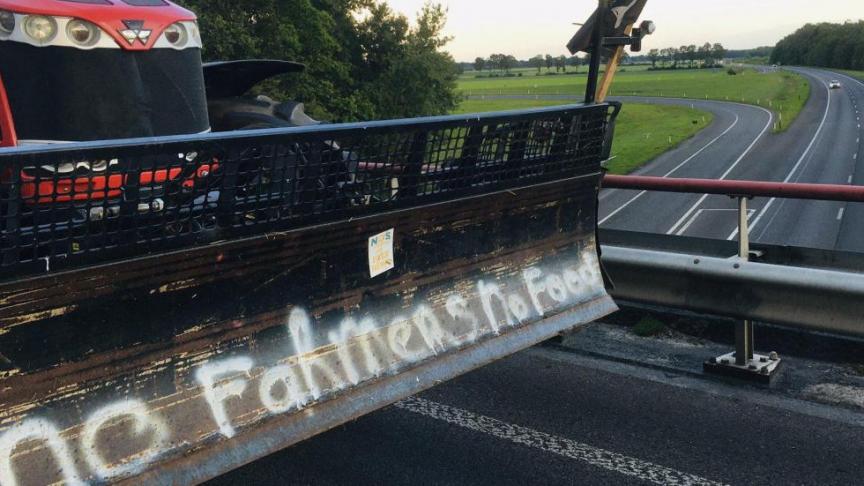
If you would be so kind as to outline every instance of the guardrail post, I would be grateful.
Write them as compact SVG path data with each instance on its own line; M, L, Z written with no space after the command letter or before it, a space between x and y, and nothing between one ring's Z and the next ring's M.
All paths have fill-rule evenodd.
M762 356L755 353L755 343L754 326L752 320L744 320L736 324L735 335L735 352L709 360L704 365L705 372L727 375L770 384L779 369L781 361L776 352L766 356ZM749 196L732 196L738 200L738 221L739 243L738 263L733 264L735 269L740 269L742 264L750 261L750 239L748 202Z
M749 320L745 320L736 325L736 364L739 366L746 366L754 357L754 337L753 322ZM749 261L750 255L749 220L747 197L739 197L738 212L739 246L739 258L743 261Z

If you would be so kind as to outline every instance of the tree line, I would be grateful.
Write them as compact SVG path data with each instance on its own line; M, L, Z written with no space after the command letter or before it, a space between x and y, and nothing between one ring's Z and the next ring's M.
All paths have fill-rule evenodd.
M686 45L678 47L670 47L662 49L651 49L646 56L651 63L653 68L657 69L659 63L661 67L670 68L677 68L686 63L687 67L692 68L696 66L705 66L712 67L718 64L725 58L727 51L721 43L706 43L701 46L694 45Z
M557 72L566 72L568 66L579 66L583 64L583 59L576 56L568 57L563 55L559 56L553 56L549 54L535 56L527 60L518 60L514 55L500 54L492 54L487 58L481 57L477 57L472 66L474 70L482 73L484 71L497 71L503 73L510 73L513 69L520 68L535 68L539 74L544 68L550 73L553 69Z
M841 69L864 70L864 21L860 20L856 22L847 22L843 24L822 23L818 24L808 24L780 41L773 50L771 56L771 62L775 64L811 66Z
M413 25L405 16L395 12L385 3L374 0L178 0L198 14L204 42L203 56L206 60L275 59L298 61L308 66L304 73L284 76L260 89L277 99L304 101L312 114L330 121L352 121L445 114L453 110L459 102L456 86L459 69L453 58L443 49L450 40L443 33L447 12L440 5L429 3L419 13Z

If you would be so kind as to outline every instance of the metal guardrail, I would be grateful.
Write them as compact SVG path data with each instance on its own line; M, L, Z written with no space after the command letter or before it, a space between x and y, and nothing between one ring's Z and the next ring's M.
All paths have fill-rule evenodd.
M757 263L733 259L610 246L603 246L603 262L615 285L612 294L616 299L657 305L747 320L759 321L864 337L864 274L818 269Z
M761 356L755 353L754 319L826 331L864 336L864 328L859 321L864 313L864 278L861 274L751 263L748 200L756 196L854 202L864 202L864 188L851 186L740 181L725 181L634 176L606 176L602 184L608 188L684 193L725 195L738 200L738 257L726 260L707 257L612 247L604 250L604 260L616 285L612 293L617 298L738 318L742 320L736 327L736 351L706 362L705 370L769 381L779 368L780 360L775 356Z

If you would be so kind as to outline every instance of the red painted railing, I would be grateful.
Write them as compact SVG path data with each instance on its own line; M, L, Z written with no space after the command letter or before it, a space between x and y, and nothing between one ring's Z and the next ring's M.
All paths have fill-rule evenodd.
M671 178L636 176L623 176L607 175L603 181L603 188L642 190L665 192L725 195L733 197L769 197L794 199L853 202L864 202L864 186L819 184L813 184L725 180Z

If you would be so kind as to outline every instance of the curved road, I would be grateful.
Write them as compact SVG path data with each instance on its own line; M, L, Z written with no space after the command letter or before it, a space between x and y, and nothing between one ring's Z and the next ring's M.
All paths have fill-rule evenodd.
M770 129L775 121L770 113L757 107L719 102L623 98L628 101L690 105L716 113L715 122L707 129L689 141L645 166L638 174L662 176L864 185L864 156L861 143L862 103L864 99L864 83L838 73L815 69L795 68L811 81L811 97L795 123L785 133L773 134ZM607 191L601 198L601 220L604 226L612 228L711 238L736 239L736 202L726 197L665 194L641 194L631 191ZM857 204L789 200L757 199L750 204L751 237L758 242L826 249L864 251L864 232L858 226L864 222L864 206ZM828 90L828 81L840 79L844 87L839 90Z
M788 130L779 134L772 133L772 128L778 121L770 111L756 106L716 101L637 97L616 97L619 101L689 106L714 113L715 121L699 134L644 166L635 174L668 177L864 185L864 152L861 141L864 113L864 83L842 74L819 69L791 68L811 82L811 96L798 118ZM737 202L729 198L720 196L655 193L606 189L601 195L600 221L603 227L634 231L709 238L737 239ZM750 202L751 239L763 243L864 252L864 230L858 228L864 223L864 205L812 201L757 199ZM502 96L497 98L576 100L574 96ZM835 79L842 81L842 90L828 90L828 82Z

